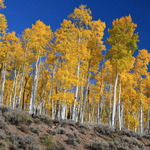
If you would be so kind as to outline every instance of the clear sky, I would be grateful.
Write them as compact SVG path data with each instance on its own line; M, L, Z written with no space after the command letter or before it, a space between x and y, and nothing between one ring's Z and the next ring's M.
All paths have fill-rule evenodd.
M137 23L137 27L135 32L139 32L139 38L140 42L138 44L138 49L146 49L150 51L150 0L5 0L6 9L4 9L0 10L0 14L1 13L5 15L8 22L8 27L10 32L15 31L18 35L27 28L31 28L32 24L35 24L36 20L40 20L44 22L46 25L50 25L52 29L53 32L60 27L60 25L63 21L63 19L67 19L67 16L74 11L74 8L77 7L82 4L87 5L87 9L89 7L92 12L93 20L97 20L100 19L106 23L105 35L104 36L104 42L109 37L108 30L108 28L111 28L112 22L114 20L117 18L121 18L123 16L127 16L130 14L132 18L134 23ZM107 44L105 48L108 48ZM136 55L138 51L136 51L135 54Z

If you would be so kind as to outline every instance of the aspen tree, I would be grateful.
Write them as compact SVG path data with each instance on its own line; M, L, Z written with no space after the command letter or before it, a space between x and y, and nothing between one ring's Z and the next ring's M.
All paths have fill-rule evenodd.
M116 67L116 76L114 85L113 104L112 121L112 125L113 127L115 123L115 119L116 103L116 92L118 77L118 73L123 69L129 69L130 65L130 59L132 59L132 55L135 50L137 49L138 35L137 33L134 34L135 29L137 25L133 23L132 22L131 16L129 15L130 16L123 17L119 19L114 20L112 24L112 29L108 29L108 31L110 35L106 42L110 44L108 45L112 47L108 50L108 52L106 58L110 58L110 60L114 67Z
M137 86L139 93L140 101L139 99L140 103L140 131L142 135L143 133L143 108L144 100L141 98L144 96L143 93L143 89L145 86L143 80L142 75L145 76L147 75L148 66L150 59L150 55L147 50L143 49L141 50L139 50L139 52L136 58L135 66L133 70L136 76L137 80Z

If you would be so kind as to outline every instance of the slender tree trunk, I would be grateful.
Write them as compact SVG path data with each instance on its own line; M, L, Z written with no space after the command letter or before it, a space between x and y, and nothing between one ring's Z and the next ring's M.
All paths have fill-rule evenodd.
M120 79L119 90L118 103L118 112L119 126L119 130L121 130L121 120L120 107L120 103L121 89L121 77Z
M82 83L81 88L81 92L80 105L80 116L77 117L80 117L81 115L82 109L83 97L83 85L84 73L82 76ZM77 119L80 120L80 118Z
M100 117L99 119L100 115L100 103L98 101L97 110L97 121L98 125L100 122Z
M7 91L5 103L5 106L7 106L8 94L9 85L8 84Z
M12 88L10 95L9 107L10 106L11 108L11 100L14 87L15 83L15 76L14 78Z
M77 74L77 84L75 94L75 99L73 105L72 116L72 120L76 121L76 107L75 103L76 103L78 98L78 94L79 86L78 88L79 77L80 65L80 61L78 57L79 62L78 60Z
M142 103L142 99L141 99L140 112L140 126L141 134L143 134L143 114Z
M93 111L92 111L93 123L95 122L95 112L94 114L95 107L95 103L94 101Z
M28 52L25 52L24 59L23 71L21 77L20 89L17 103L16 107L18 108L19 104L20 106L21 93L22 93L23 81L24 75L25 67L26 53Z
M70 103L70 116L69 116L71 120L72 113L72 110L71 105Z
M52 94L52 85L51 85L49 93L48 104L46 112L46 113L48 116L48 112L49 108L50 98Z
M121 120L122 124L121 122L121 128L124 128L124 102L122 102L121 109Z
M81 115L80 118L80 122L83 123L84 114L86 101L88 90L89 82L90 76L89 78L90 70L90 60L89 62L88 68L87 81L85 91L83 102L82 109L82 111L80 115Z
M52 80L54 81L55 70L56 68L55 61L54 63L52 76ZM54 107L53 98L51 104L52 102L52 119L54 119ZM53 83L52 85L52 96L53 94Z
M65 119L66 111L66 104L62 104L64 105L61 105L61 119L64 120Z
M109 93L109 105L108 118L108 123L110 127L111 125L111 96L112 88L112 84L110 84Z
M35 64L35 72L34 81L35 83L33 89L33 99L32 103L33 101L32 106L33 112L35 115L36 108L37 94L37 88L39 76L39 70L38 66L39 60L39 55L38 58Z
M118 69L116 72L116 75L114 87L113 101L113 105L112 118L112 126L113 128L115 124L114 120L115 121L116 105L116 90L118 77Z
M15 107L16 103L16 94L17 84L17 80L19 73L20 67L17 74L16 71L16 67L15 69L15 86L13 100L13 109Z
M6 75L6 65L4 65L4 68L2 74L2 84L1 89L0 102L0 106L3 105L3 98L4 88Z
M89 95L89 86L88 88L88 122L90 122L90 108Z
M24 110L24 108L25 104L24 106L25 102L25 92L28 79L29 78L25 77L25 83L24 88L23 95L22 108L23 112Z
M39 60L39 55L36 61L34 66L33 77L33 82L31 92L30 103L29 108L29 112L30 114L34 114L35 116L36 106L36 101L37 91L36 93L37 89L38 80L39 76L38 77L39 70L38 66Z

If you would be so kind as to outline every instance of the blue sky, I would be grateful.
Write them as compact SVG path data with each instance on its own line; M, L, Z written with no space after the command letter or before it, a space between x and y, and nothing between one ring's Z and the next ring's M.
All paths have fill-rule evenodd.
M130 14L132 18L134 23L138 23L137 24L136 32L138 32L140 41L138 44L138 49L146 49L150 51L150 9L149 11L150 5L150 0L5 0L5 4L7 8L5 9L0 10L0 14L1 13L5 15L8 22L8 27L10 32L15 31L18 35L27 28L31 28L32 24L35 24L36 20L40 20L44 22L46 25L50 25L52 29L53 32L60 27L60 25L63 21L63 19L67 19L67 16L74 11L74 8L77 7L82 4L87 5L87 8L90 8L92 12L93 20L97 20L100 19L106 23L105 35L104 36L104 42L109 37L108 30L108 28L111 28L112 22L114 20L123 16L127 16ZM136 51L135 54L136 56L138 51ZM106 48L108 49L108 47L106 44Z

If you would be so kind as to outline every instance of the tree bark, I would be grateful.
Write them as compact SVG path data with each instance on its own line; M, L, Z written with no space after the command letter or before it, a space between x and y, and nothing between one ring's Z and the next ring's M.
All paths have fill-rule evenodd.
M89 81L90 67L90 60L89 62L88 68L87 81L85 91L83 102L82 109L82 111L80 115L81 115L80 118L80 122L83 123L84 114L86 101L88 91Z
M119 130L121 130L121 120L120 107L120 103L121 89L121 79L120 77L119 89L118 102L118 112L119 126Z
M6 65L4 65L4 68L2 74L2 84L1 89L0 102L0 106L3 105L3 98L4 88L6 75Z
M116 76L115 80L114 89L113 101L113 105L112 118L112 126L113 128L115 124L115 120L116 106L116 90L118 77L118 70L116 70Z
M112 84L110 84L109 93L109 105L108 118L108 123L110 127L111 125L111 94L112 88Z

